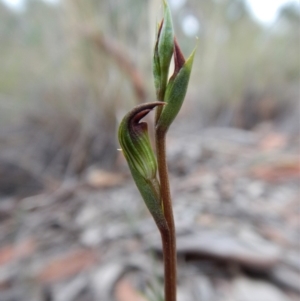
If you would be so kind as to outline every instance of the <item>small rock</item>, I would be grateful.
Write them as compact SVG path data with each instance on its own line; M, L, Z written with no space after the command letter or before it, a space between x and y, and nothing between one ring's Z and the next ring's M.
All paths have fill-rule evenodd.
M85 227L90 224L91 224L96 221L99 220L99 210L96 206L89 204L79 211L79 212L75 219L76 224L80 227Z
M92 227L84 230L80 236L80 240L84 246L90 247L94 247L98 245L102 240L103 239L103 235L102 231L100 227Z
M257 181L253 181L255 182L250 183L247 188L247 191L250 197L254 199L261 197L265 190L263 182Z

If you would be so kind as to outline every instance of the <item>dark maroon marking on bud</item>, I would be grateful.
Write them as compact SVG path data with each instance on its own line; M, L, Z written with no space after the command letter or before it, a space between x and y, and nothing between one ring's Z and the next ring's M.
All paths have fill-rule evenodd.
M159 49L158 48L158 45L160 36L164 21L164 19L162 19L161 23L160 23L157 35L157 38L155 46L155 50Z
M175 37L174 39L174 63L175 67L174 68L174 72L172 76L171 77L172 79L175 78L178 73L185 63L185 61L186 61L180 48L176 39Z
M129 113L127 122L129 130L131 133L135 133L146 130L147 128L147 123L144 122L140 123L140 120L146 116L149 112L157 106L165 105L165 103L163 102L153 102L151 103L147 103L136 106L133 110Z
M137 113L135 116L134 115L132 119L131 119L133 124L138 124L140 120L148 114L151 110L152 109L146 109L142 111Z

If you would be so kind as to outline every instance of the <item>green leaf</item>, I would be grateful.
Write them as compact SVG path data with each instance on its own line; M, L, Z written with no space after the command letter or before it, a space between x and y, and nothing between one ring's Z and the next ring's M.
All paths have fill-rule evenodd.
M173 52L174 44L174 33L172 19L170 9L167 1L163 1L164 5L164 17L160 24L159 24L156 42L155 45L153 61L153 72L156 91L157 97L158 100L162 101L164 96L168 78L170 64Z
M164 101L167 105L163 108L160 116L157 123L157 128L158 130L166 132L176 117L182 106L187 90L191 72L195 53L195 48L194 50L188 59L184 62L182 61L181 52L177 54L180 55L180 59L176 60L175 58L175 69L174 73L170 79L165 92ZM176 46L175 50L174 57L176 52Z

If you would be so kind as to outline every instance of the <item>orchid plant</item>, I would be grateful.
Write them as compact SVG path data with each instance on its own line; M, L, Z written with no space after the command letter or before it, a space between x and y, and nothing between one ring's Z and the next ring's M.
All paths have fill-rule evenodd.
M173 27L170 9L166 0L163 0L164 10L164 16L157 28L157 36L154 49L153 64L154 85L155 85L157 101L138 105L125 115L119 126L118 136L121 147L136 185L160 232L162 240L164 265L164 277L165 301L176 301L176 243L175 228L172 205L166 157L166 135L170 126L179 112L185 97L191 72L195 51L195 49L186 61L174 35ZM155 134L156 154L154 151L149 139L147 122L140 121L154 108L156 109L155 124ZM168 78L172 56L174 60L174 71L171 77Z

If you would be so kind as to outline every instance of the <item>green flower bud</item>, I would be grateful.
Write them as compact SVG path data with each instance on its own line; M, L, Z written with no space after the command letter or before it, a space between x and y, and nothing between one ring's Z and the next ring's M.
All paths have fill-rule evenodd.
M184 57L175 38L174 45L174 59L175 65L174 72L169 81L165 92L164 101L167 105L163 108L160 116L157 122L157 129L166 132L173 121L176 117L181 107L185 97L188 85L193 62L195 51L195 49L192 53L189 58L185 61Z
M148 133L148 128L147 123L139 121L150 112L156 105L143 104L136 107L125 116L122 121L119 128L119 140L121 147L130 167L133 169L145 179L150 179L155 177L157 168L156 163L156 159L150 144Z
M169 69L174 47L174 34L171 14L170 9L167 2L164 0L164 17L159 26L158 27L157 37L155 45L153 63L153 68L154 80L156 91L157 99L162 101L163 99L167 84Z
M159 229L168 227L167 226L163 212L162 202L160 195L160 187L156 176L157 172L157 165L156 158L152 149L148 133L148 128L147 123L139 121L144 117L154 108L157 106L164 105L164 102L154 102L152 103L148 103L137 106L124 117L119 127L118 136L123 153L127 161L132 175L137 187L139 190L143 198Z

